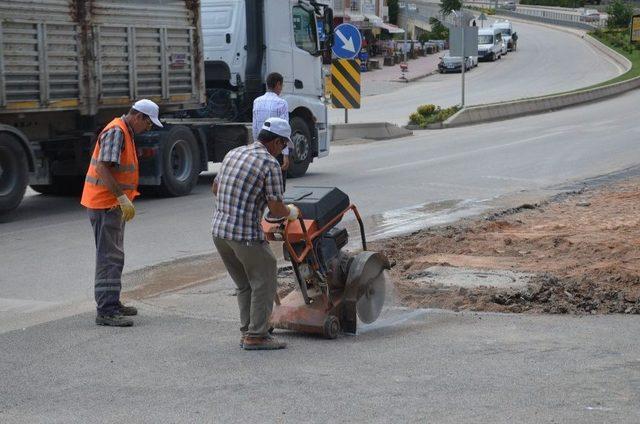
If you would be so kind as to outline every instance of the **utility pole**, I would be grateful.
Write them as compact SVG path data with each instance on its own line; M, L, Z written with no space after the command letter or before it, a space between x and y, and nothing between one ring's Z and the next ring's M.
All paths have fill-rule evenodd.
M461 52L461 108L464 108L465 104L465 70L466 66L465 47L465 28L466 24L464 21L463 5L463 1L461 0L460 14L461 36L462 45Z

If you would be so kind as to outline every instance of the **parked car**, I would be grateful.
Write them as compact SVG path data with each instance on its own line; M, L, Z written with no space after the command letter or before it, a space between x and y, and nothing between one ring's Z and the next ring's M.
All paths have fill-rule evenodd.
M499 29L501 34L503 43L505 46L507 51L515 51L517 46L517 34L513 31L513 27L510 21L506 20L499 20L494 23L492 27Z
M438 67L440 73L461 72L461 56L451 56L447 54L447 55L440 57L440 61ZM471 56L466 58L465 65L465 71L470 70L478 65L478 60L477 56Z
M499 6L499 7L505 10L516 11L517 7L516 2L514 1L506 1Z
M601 17L598 11L593 9L583 9L580 15L580 21L585 22L599 22Z
M502 57L503 43L501 33L498 28L491 27L489 28L482 28L478 30L478 56L479 60L483 60L494 61Z

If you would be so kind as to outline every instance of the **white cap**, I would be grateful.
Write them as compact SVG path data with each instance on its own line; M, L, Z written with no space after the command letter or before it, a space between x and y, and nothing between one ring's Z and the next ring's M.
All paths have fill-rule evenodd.
M285 138L289 141L291 141L291 128L288 121L280 118L273 117L267 119L264 123L261 129L266 130L279 136Z
M134 103L132 108L144 114L150 118L154 125L160 127L164 127L161 123L158 118L159 110L159 106L151 100L146 99L142 99Z

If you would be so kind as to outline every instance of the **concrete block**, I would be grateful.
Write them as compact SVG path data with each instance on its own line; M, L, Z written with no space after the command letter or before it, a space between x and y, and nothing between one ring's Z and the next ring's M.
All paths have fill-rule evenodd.
M336 124L332 126L333 141L343 140L353 138L360 138L374 140L382 140L398 138L408 136L413 134L413 132L409 130L387 122L377 122L373 123Z

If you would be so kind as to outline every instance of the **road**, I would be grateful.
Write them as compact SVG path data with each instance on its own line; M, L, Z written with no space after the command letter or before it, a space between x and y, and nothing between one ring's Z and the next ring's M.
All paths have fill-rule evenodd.
M518 99L568 91L592 85L616 77L623 71L609 59L604 57L591 46L572 33L530 23L514 22L514 29L519 35L517 52L510 53L497 62L481 62L479 66L466 74L466 104L471 105ZM349 122L389 121L403 126L407 123L409 115L415 111L416 105L432 103L444 107L460 104L461 94L460 74L436 74L410 84L396 83L381 84L374 89L375 96L363 97L361 109L349 111ZM330 110L331 122L344 122L343 110ZM367 87L362 89L371 92Z
M640 152L636 146L640 130L636 124L635 107L640 99L640 93L633 92L614 99L558 112L475 126L441 131L423 131L407 139L335 147L330 158L313 163L309 175L291 184L338 186L348 193L366 216L377 216L379 226L393 226L406 215L427 219L429 213L420 208L426 204L451 200L456 204L473 205L497 196L542 189L569 181L606 173L640 163ZM38 310L64 302L92 299L93 241L86 213L74 199L36 196L26 197L16 219L0 227L2 305L5 316ZM171 199L142 199L138 204L138 216L128 227L125 242L127 257L125 272L143 268L165 261L213 251L209 230L213 202L206 177L191 196Z

